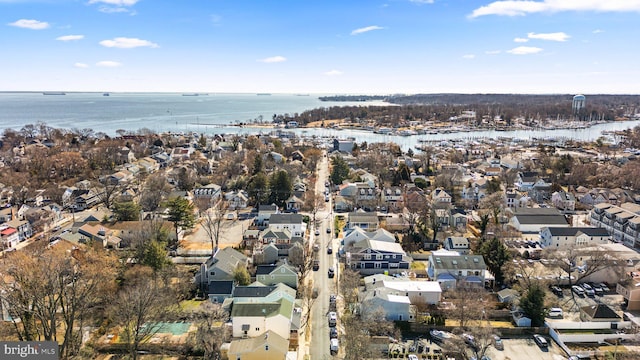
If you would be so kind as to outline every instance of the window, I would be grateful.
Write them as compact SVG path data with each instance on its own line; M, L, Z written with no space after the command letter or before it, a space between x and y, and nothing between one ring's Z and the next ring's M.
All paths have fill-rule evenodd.
M462 276L462 272L460 269L458 272L458 276Z
M215 271L211 271L210 274L211 276L215 276Z
M257 327L255 329L256 332L260 331L260 329L261 328Z
M371 255L369 254L365 254L364 256L364 260L371 260Z
M265 345L265 351L268 351L269 349L269 345Z
M375 268L380 269L381 267L381 263L374 263Z
M383 259L383 255L381 254L376 254L376 260L381 260Z

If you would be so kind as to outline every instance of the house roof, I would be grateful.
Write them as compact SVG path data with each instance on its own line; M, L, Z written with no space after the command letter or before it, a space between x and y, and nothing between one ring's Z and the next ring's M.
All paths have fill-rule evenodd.
M576 236L582 233L592 237L608 237L609 235L606 229L602 228L584 227L548 227L549 233L553 236Z
M386 288L396 290L402 292L432 292L441 293L442 291L441 287L439 283L435 281L418 281L414 280L398 281L393 281L383 280L383 286Z
M612 309L608 305L600 303L600 304L585 306L579 309L593 319L620 319L621 317Z
M228 273L232 273L235 268L239 264L246 264L247 260L246 256L231 247L225 247L227 248L218 249L214 256L209 258L207 261L208 268L209 267L215 266L227 272Z
M256 276L259 275L267 275L271 273L277 266L274 264L270 264L268 265L258 265L256 269Z
M303 218L301 214L293 214L289 213L287 214L283 214L277 213L279 214L272 214L269 219L269 223L270 225L277 224L302 224L303 222Z
M433 261L430 261L431 266L437 269L444 270L454 270L456 271L460 269L482 270L486 270L486 265L482 255L471 255L449 256L440 256L434 257L432 254Z
M405 295L398 295L397 292L392 289L386 288L378 288L370 290L365 293L365 297L363 301L365 302L378 300L379 301L381 300L394 303L407 304L411 304L409 297Z
M234 281L232 280L223 280L219 281L213 280L215 281L210 281L208 285L208 294L218 294L229 295L232 293Z
M556 225L566 225L568 224L564 216L556 208L518 208L514 210L514 216L520 224L535 225L535 224Z
M369 239L365 239L358 242L354 244L354 248L359 248L364 250L369 249L376 251L392 253L406 255L405 251L403 250L401 245L395 242L391 243L389 242Z
M288 352L289 345L289 341L271 330L267 330L263 335L251 338L234 340L230 342L228 353L234 355L259 352L260 349L264 349L264 351L269 351L275 358L284 359L285 354Z
M280 315L290 318L292 314L294 305L293 301L283 297L274 302L268 302L244 303L242 302L238 303L234 302L230 317L272 317Z
M234 288L233 295L234 298L241 297L264 297L268 295L277 288L276 286L252 285L247 286L238 286Z

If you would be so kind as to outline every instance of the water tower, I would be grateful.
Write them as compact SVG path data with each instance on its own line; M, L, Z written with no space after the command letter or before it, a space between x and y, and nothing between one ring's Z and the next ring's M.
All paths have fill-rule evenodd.
M573 97L572 108L572 109L574 113L578 113L581 109L585 108L585 105L586 99L584 95L576 95Z

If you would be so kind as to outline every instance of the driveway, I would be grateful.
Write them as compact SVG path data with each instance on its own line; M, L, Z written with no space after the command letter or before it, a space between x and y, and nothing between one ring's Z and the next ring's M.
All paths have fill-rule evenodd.
M504 349L503 351L499 351L492 347L487 350L487 355L493 360L562 360L567 358L561 348L548 337L546 337L549 342L549 348L545 350L536 345L532 338L520 339L503 339Z

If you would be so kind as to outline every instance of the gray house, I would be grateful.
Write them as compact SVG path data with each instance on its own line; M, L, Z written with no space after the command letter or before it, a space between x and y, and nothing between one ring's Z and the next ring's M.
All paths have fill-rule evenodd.
M268 286L282 283L294 289L297 289L298 283L298 274L295 268L285 263L280 265L258 265L256 273L256 281Z
M233 271L238 266L247 266L248 260L246 256L231 247L227 247L222 249L218 249L213 256L208 259L205 263L201 264L200 269L196 274L195 279L197 284L200 284L201 289L208 289L209 282L216 280L233 280Z

